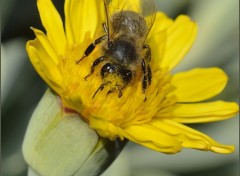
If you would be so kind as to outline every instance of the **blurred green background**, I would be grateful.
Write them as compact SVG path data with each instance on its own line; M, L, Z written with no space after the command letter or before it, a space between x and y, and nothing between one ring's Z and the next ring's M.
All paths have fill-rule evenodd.
M37 74L30 63L25 50L25 44L27 40L34 38L33 32L30 29L30 25L43 30L38 13L35 0L1 0L1 7L1 101L2 114L1 119L1 174L4 176L23 176L27 175L27 166L23 158L21 151L21 147L27 125L33 111L47 87L47 86ZM180 14L187 14L198 23L199 29L198 37L192 49L183 61L174 71L181 71L197 67L208 67L217 66L223 69L229 76L229 82L224 92L214 99L222 99L228 101L239 101L239 0L196 0L192 1L188 0L157 0L158 9L164 12L170 17L174 18ZM208 124L201 124L191 125L195 128L209 135L221 143L229 144L233 144L237 147L235 153L227 155L223 155L207 152L185 149L181 153L174 155L167 155L155 152L132 143L129 143L117 159L102 176L203 176L239 176L239 118L236 117L225 121ZM63 0L53 0L54 3L62 14L63 18Z

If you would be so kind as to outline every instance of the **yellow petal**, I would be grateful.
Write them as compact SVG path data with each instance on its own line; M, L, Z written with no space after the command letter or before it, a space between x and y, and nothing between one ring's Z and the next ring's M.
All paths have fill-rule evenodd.
M184 15L180 15L175 21L167 31L167 36L168 34L166 48L163 58L160 62L160 67L163 68L167 68L170 70L174 68L183 58L191 47L195 39L197 32L197 25L192 21L191 21L189 17Z
M42 66L39 60L40 58L36 51L35 47L34 46L38 45L38 39L33 40L35 41L28 41L26 45L26 49L28 53L30 60L34 68L40 76L47 84L51 82L50 81L45 73L45 72L42 68Z
M121 138L119 139L123 139L123 137L120 133L119 128L114 125L106 120L98 118L91 116L89 119L89 123L90 127L96 130L100 135L100 136L108 138L112 140L115 140L117 136Z
M152 71L159 70L159 63L164 54L165 49L166 45L166 40L167 36L166 31L162 31L157 33L149 40L145 43L148 44L151 48L151 55L152 59L151 62L152 67Z
M238 112L238 108L239 108L237 104L232 102L216 101L214 102L205 103L185 104L177 104L177 105L172 111L171 115L172 115L171 119L180 123L201 123L217 121L224 120L233 116Z
M151 37L155 37L156 34L163 31L164 30L166 30L171 24L172 26L173 20L167 17L166 14L165 14L161 12L157 12L156 15L156 17L153 25L149 34L148 35L147 39L147 43L153 38Z
M105 14L104 10L103 1L95 0L66 0L65 3L64 9L65 13L65 24L67 40L68 40L69 44L77 44L82 42L84 38L86 32L90 32L90 37L93 38L97 29L103 30L101 24L102 23L106 21L102 20L105 18Z
M153 125L153 126L163 130L165 133L171 136L179 141L183 147L191 148L208 151L211 151L224 154L231 153L234 151L234 146L223 145L218 143L206 135L188 127L171 120L157 120L159 121L154 121L149 124Z
M127 127L123 132L125 137L134 142L144 146L160 152L171 154L179 152L181 149L181 143L173 137L172 136L167 134L159 128L157 128L147 124L143 124L145 125L135 125Z
M51 0L38 0L37 3L41 19L43 25L47 33L47 36L53 47L57 49L56 50L59 55L63 55L65 51L66 43L66 39L65 35L62 21L60 16L53 4Z
M228 79L226 75L221 69L217 68L207 68L205 69L201 68L197 68L199 69L195 69L185 72L178 73L174 75L171 82L175 89L167 96L175 95L177 96L178 102L193 102L200 101L211 98L212 97L220 93L224 88L226 84Z
M163 57L166 45L167 33L167 27L169 27L173 22L173 20L167 17L164 13L159 12L156 14L156 18L153 26L147 38L146 43L147 44L152 48L151 52L152 58L151 65L152 63L152 70L156 70L159 69L159 63L160 61Z
M62 77L56 65L53 61L50 56L42 45L38 38L35 39L35 40L27 42L26 48L31 62L35 69L38 73L51 88L54 89L57 93L61 93Z
M41 31L32 27L31 28L34 32L38 40L46 51L49 56L49 60L50 58L54 63L56 66L59 62L59 58L56 52L54 46L53 48L49 40L45 34Z

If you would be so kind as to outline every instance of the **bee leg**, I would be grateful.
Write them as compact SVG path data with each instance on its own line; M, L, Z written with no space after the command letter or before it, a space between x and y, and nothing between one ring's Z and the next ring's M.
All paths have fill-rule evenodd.
M115 90L111 89L106 93L109 94L115 92L113 91Z
M147 87L148 83L147 74L147 68L144 58L142 62L142 68L143 74L142 85L143 91L145 94L145 91Z
M98 38L92 43L88 46L84 53L84 54L81 59L77 60L76 59L76 64L78 64L86 57L90 54L91 54L93 50L94 50L96 45L100 43L104 40L106 39L107 35L107 34L104 35Z
M122 97L122 93L121 89L117 84L116 87L114 89L110 89L107 93L108 94L115 92L113 91L118 91L118 98Z
M118 89L118 98L121 98L122 97L122 93L121 89Z
M86 76L85 77L84 79L87 80L88 77L94 73L94 71L95 67L106 59L106 57L104 56L100 56L102 57L97 58L93 63L91 67L90 73Z
M142 88L144 95L146 90L146 89L148 85L148 80L147 71L147 67L144 59L143 58L142 65L143 76L142 81ZM146 100L146 95L144 100L145 102Z
M149 45L145 45L144 44L143 49L146 49L146 52L142 62L142 69L143 73L142 84L143 93L145 94L145 92L148 86L150 86L152 78L152 74L150 65L151 59L151 49ZM144 101L146 101L147 100L146 95Z
M97 89L92 97L92 100L98 92L103 90L105 85L110 84L112 82L108 82L101 84L98 89Z
M150 64L151 58L151 49L149 45L145 44L144 46L143 44L143 49L146 49L145 58Z
M147 73L148 87L151 83L152 77L151 66L150 68L151 56L151 50L150 46L145 44L143 47L143 49L146 49L146 54L145 52L144 60L146 60Z

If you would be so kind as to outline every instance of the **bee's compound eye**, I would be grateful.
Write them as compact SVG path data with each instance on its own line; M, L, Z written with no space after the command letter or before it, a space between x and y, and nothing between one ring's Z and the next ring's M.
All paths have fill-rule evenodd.
M109 50L112 50L110 51L115 50L116 47L115 46L113 42L111 41L110 42L109 40L108 45Z

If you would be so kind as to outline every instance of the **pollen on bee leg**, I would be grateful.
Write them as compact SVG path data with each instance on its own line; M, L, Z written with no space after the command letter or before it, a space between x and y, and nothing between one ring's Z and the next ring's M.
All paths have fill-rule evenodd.
M103 90L105 85L109 84L109 82L105 83L104 83L100 85L98 89L97 89L92 97L93 100L94 98L99 91L99 90L102 91Z

